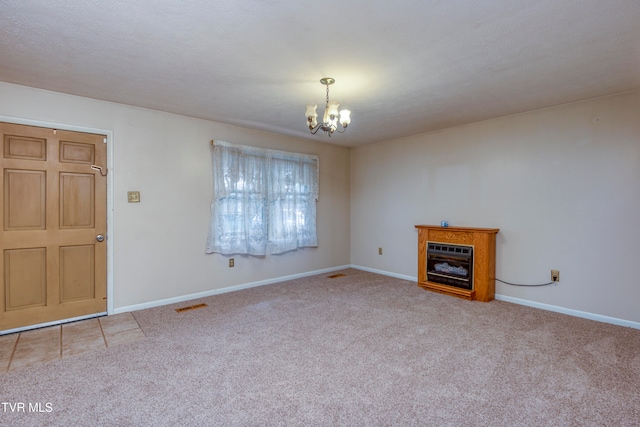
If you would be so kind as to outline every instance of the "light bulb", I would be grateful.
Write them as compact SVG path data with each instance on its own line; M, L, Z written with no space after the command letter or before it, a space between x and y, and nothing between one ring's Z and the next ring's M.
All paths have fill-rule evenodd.
M351 120L350 115L351 111L346 109L340 111L340 122L342 125L342 126L346 128L349 123L350 125Z

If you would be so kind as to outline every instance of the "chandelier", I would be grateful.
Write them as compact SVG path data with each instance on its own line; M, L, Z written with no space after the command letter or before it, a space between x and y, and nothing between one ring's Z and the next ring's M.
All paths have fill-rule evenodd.
M335 83L335 79L328 77L320 79L320 83L326 86L326 102L324 115L321 123L317 123L317 111L316 113L317 104L307 104L306 115L308 126L311 134L316 134L321 129L330 137L336 129L339 133L343 133L351 121L349 110L338 110L339 103L333 101L329 102L329 86ZM337 128L340 123L341 130Z

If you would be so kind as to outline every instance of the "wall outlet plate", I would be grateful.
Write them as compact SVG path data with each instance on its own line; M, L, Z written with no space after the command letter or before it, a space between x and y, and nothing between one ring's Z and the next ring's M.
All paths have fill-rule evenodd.
M383 251L381 247L379 247L378 250L378 254L381 255L383 254Z
M229 265L230 269L232 266L233 268L235 264L234 259L235 258L230 258L229 261Z
M551 270L551 280L554 282L559 282L559 270Z

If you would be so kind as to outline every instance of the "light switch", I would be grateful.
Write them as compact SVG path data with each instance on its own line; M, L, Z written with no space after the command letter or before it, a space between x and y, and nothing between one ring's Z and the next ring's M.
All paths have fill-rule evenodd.
M139 203L140 201L140 192L138 191L129 191L128 193L127 191L128 201L130 203Z

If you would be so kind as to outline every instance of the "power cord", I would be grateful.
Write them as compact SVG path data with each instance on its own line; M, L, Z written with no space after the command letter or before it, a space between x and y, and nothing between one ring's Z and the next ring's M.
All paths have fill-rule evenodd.
M519 284L507 282L497 278L495 278L496 281L509 285L515 286L530 287L537 287L550 285L556 283L558 282L556 281L552 281L547 283L539 284Z

